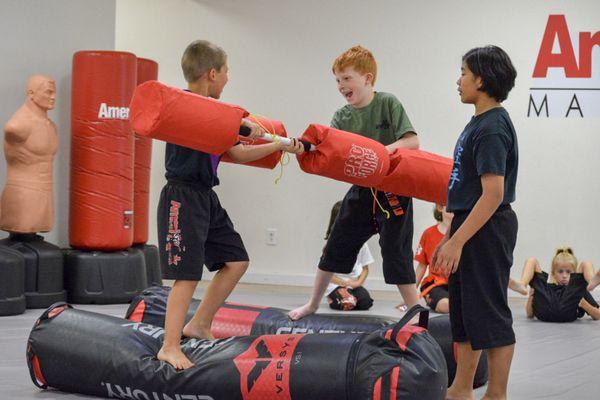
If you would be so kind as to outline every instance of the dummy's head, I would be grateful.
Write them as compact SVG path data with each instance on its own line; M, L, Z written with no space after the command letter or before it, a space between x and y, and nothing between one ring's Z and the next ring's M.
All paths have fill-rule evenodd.
M354 46L343 53L335 59L332 69L334 75L336 79L339 91L349 104L355 107L363 107L368 104L373 92L373 88L377 77L377 63L372 53L368 50L361 46Z
M508 55L500 48L496 46L486 46L471 49L462 58L461 76L457 82L462 103L474 104L477 100L483 93L499 102L505 101L510 91L514 86L517 73Z
M55 107L56 91L55 81L50 77L42 75L34 75L29 78L27 82L26 93L27 99L43 110L51 110Z
M573 250L569 247L564 247L556 250L555 256L552 260L550 279L550 283L555 283L561 285L567 285L570 279L570 275L576 271L577 267L577 260L574 255Z
M228 80L228 76L227 55L222 48L210 42L203 40L197 40L188 45L184 52L181 62L183 73L186 80L190 85L202 80L208 85L208 96L216 99L220 98L222 91Z

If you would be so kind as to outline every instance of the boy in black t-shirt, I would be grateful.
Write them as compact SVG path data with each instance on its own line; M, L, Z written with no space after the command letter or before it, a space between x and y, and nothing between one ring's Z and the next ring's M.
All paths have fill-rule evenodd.
M203 339L211 339L210 326L217 309L222 305L248 267L249 259L240 235L235 230L231 221L212 188L219 183L216 173L220 157L173 144L167 144L165 160L167 183L162 191L158 208L158 239L164 279L176 279L168 298L165 322L165 338L157 358L169 363L178 369L186 369L193 365L181 351L180 346L181 335ZM228 78L227 55L221 48L207 41L195 41L186 48L181 63L189 91L204 96L219 99ZM249 146L238 143L226 152L235 161L244 163L262 158L276 151L303 152L303 146L294 139L292 144L288 146L277 143ZM193 294L202 275L204 263L210 271L218 271L205 291L201 304L191 321L184 326L185 317ZM250 137L260 137L264 132L259 126L244 119L241 124L251 129Z
M432 264L449 276L450 316L453 340L458 343L456 376L447 394L447 399L473 399L473 379L482 349L488 349L489 382L484 399L505 399L510 367L514 351L515 337L512 327L512 316L507 301L507 290L518 226L516 215L509 204L515 200L515 189L518 165L518 148L516 132L507 112L501 105L514 85L516 72L507 54L495 45L470 50L463 57L461 76L457 82L461 102L475 105L475 114L458 139L454 152L454 164L449 184L447 210L455 214L451 226L434 253Z

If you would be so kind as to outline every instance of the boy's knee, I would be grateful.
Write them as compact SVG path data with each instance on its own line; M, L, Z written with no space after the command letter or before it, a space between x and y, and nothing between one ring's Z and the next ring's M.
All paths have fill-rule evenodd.
M440 300L436 306L435 311L439 313L449 313L449 302L448 298L443 298L445 299Z
M249 261L238 261L236 262L228 262L226 263L226 267L241 274L244 274L247 270L249 266Z

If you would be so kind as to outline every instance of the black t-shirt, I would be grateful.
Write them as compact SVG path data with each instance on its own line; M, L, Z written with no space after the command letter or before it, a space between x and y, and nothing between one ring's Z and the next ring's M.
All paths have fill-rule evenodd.
M518 145L516 133L510 117L504 108L498 107L473 117L459 137L454 152L454 162L448 188L447 210L450 212L471 210L482 194L481 176L488 173L504 176L504 196L502 204L509 204L515 200L515 190L518 166Z
M220 160L220 156L206 153L167 142L165 154L165 166L166 170L165 177L169 180L178 180L188 182L193 185L203 188L209 189L219 184L219 180L217 176L217 168Z

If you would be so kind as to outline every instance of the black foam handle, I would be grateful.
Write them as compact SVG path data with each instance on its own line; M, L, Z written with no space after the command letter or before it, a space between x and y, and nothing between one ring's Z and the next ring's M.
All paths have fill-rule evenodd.
M243 125L241 125L239 129L239 135L242 136L246 137L250 135L251 131L252 130L248 127Z
M300 140L304 148L304 151L307 152L311 151L311 148L312 144L310 142L302 140Z

